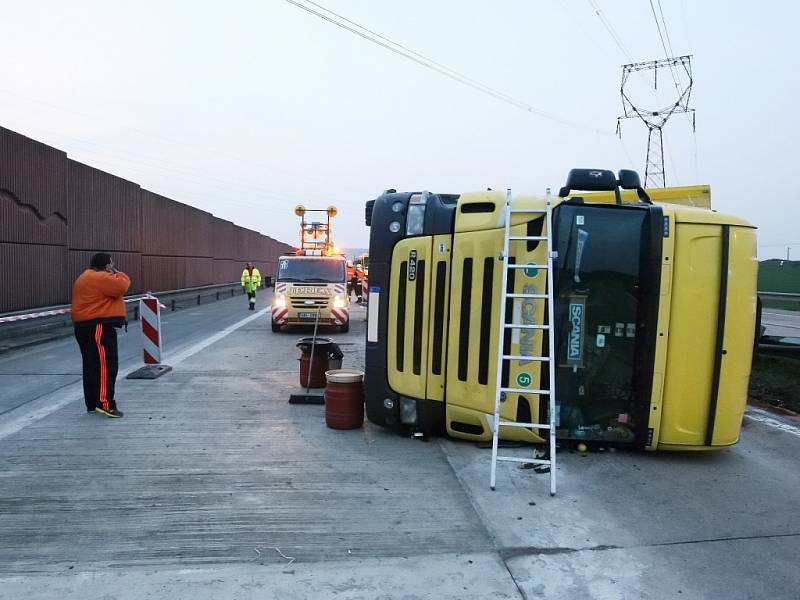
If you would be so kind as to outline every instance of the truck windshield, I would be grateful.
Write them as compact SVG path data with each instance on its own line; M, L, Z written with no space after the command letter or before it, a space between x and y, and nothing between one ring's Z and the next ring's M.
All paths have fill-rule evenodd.
M322 258L281 258L279 262L277 281L284 282L327 283L337 283L345 281L345 262L341 260Z
M557 387L559 400L559 435L563 438L634 443L646 428L649 406L649 389L644 389L641 370L647 344L646 334L652 327L645 317L651 294L647 267L652 259L648 242L649 214L647 210L562 205L557 209L555 230L558 250L554 273L556 298L555 316L558 339Z

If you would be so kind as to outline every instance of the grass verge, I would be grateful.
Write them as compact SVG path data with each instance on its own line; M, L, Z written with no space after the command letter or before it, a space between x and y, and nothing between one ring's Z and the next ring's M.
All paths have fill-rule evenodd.
M800 414L800 357L758 354L755 359L751 375L749 392L750 398L759 402L791 410Z

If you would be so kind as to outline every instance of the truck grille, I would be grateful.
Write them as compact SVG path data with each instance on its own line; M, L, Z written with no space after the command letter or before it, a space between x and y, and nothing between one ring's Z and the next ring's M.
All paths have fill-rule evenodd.
M292 298L291 303L292 307L298 309L311 309L324 308L328 307L329 301L329 297L309 297L305 298Z

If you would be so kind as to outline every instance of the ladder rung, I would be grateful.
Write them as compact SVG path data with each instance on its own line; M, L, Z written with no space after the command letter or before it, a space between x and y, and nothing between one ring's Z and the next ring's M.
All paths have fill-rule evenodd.
M515 462L519 463L532 464L551 465L551 461L546 459L521 458L517 457L505 456L499 456L498 454L497 459L499 461Z
M533 356L511 355L503 355L502 358L504 360L523 360L543 362L549 362L551 358L544 356Z
M523 269L527 268L546 269L549 267L545 264L506 264L506 268L511 269Z
M546 294L516 293L509 293L505 294L505 298L518 298L539 299L547 299L550 297Z
M549 237L545 236L510 236L508 239L511 241L547 241Z
M549 330L551 326L547 325L523 324L516 324L510 323L512 324L505 324L504 327L508 329L520 329L543 330Z
M513 209L513 208L508 211L512 214L546 214L547 210L545 209Z
M528 389L518 388L511 388L501 387L500 390L501 392L512 393L517 393L531 395L549 395L551 391L547 390Z
M500 427L510 427L527 428L550 429L550 425L548 424L531 423L511 422L500 421L499 424Z

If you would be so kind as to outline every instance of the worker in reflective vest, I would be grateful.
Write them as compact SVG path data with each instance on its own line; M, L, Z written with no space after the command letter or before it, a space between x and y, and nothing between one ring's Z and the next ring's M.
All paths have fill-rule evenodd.
M255 302L256 290L261 286L261 275L258 269L254 267L253 262L248 262L246 268L242 271L241 282L244 289L247 294L249 302L249 310L255 310Z

